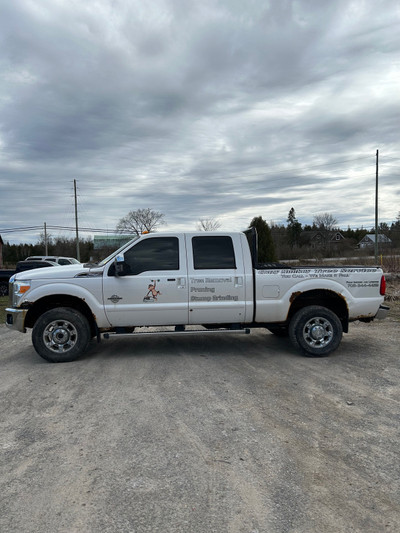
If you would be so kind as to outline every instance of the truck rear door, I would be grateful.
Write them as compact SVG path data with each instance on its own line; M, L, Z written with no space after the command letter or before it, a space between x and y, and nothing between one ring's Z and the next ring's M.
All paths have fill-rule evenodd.
M242 323L245 319L245 286L243 256L240 239L240 235L203 234L205 235L187 235L186 239L189 291L189 324Z

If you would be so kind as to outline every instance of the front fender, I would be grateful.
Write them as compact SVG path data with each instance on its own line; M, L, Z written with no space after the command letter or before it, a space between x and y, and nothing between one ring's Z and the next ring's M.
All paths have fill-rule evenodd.
M67 297L74 297L80 299L87 304L95 318L98 328L111 326L105 314L103 302L102 289L102 278L93 278L90 282L90 288L86 288L78 283L52 282L35 286L35 282L32 282L32 287L23 297L18 303L18 307L29 307L40 300L54 296L59 296L62 301L63 294ZM86 284L89 278L85 278Z

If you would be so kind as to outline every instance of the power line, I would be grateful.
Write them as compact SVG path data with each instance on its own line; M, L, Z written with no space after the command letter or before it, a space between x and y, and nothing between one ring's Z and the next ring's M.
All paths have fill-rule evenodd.
M43 226L32 226L30 227L26 227L8 228L0 229L0 233L9 233L23 231L30 231L34 230L43 229Z
M10 228L0 228L0 234L23 232L28 231L43 230L43 226L41 225L39 226L22 227ZM79 231L94 233L110 233L117 234L116 230L105 229L101 228L97 228L79 227ZM75 233L76 228L74 227L64 226L52 225L46 224L47 229L66 231L74 231ZM118 231L118 234L131 234L132 232L124 231Z

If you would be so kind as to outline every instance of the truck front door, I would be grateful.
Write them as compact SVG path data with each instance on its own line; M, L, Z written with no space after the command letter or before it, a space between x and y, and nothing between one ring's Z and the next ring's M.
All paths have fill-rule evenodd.
M188 258L189 304L189 324L242 323L245 319L245 309L246 305L243 255L239 235L206 235L202 236L188 236L191 242L187 242Z
M106 315L113 327L123 327L149 325L172 325L187 324L188 318L188 292L185 241L183 236L149 236L136 242L131 248L124 253L124 258L127 269L124 276L115 276L115 264L110 265L103 279L103 295Z

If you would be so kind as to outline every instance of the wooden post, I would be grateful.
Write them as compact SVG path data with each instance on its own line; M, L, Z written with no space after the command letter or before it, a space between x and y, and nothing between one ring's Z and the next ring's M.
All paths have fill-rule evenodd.
M80 261L80 254L79 241L78 224L78 220L77 201L77 196L76 181L74 178L74 188L75 208L75 216L76 236L76 246L77 260Z

